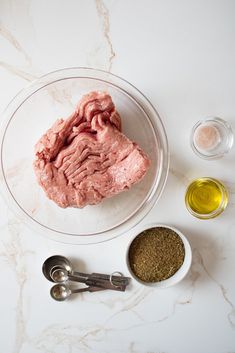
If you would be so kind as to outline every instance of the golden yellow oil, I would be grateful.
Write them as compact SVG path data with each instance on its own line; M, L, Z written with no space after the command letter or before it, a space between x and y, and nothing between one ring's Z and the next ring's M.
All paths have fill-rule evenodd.
M199 218L204 218L206 219L215 217L223 211L227 205L228 201L228 194L223 184L219 181L215 179L206 177L194 180L189 186L186 192L185 199L186 205L189 211L194 215Z

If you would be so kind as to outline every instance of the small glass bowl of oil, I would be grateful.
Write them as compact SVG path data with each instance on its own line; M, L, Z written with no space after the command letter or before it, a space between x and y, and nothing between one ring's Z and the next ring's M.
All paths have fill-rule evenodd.
M223 212L226 207L228 203L228 193L224 185L219 181L213 178L207 177L203 177L195 180L191 182L186 191L185 198L186 207L191 214L196 217L202 219L210 219L216 217Z

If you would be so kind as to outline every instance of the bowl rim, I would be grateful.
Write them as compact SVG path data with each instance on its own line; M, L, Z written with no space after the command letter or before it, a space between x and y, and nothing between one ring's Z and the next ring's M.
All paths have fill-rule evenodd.
M192 251L191 246L188 240L184 234L177 228L170 225L159 223L150 223L137 227L134 232L133 231L131 237L129 240L126 250L126 255L125 257L128 270L132 278L142 285L153 288L159 289L163 289L171 287L177 284L183 280L188 273L190 269L192 262ZM183 242L185 250L185 255L183 263L179 269L177 270L175 274L167 279L161 281L155 282L146 282L139 279L132 271L129 262L129 253L130 247L134 239L142 232L149 229L154 228L161 228L159 227L167 228L176 232Z
M83 67L71 67L57 70L48 73L33 81L20 91L10 102L3 113L3 118L0 125L0 150L1 156L0 177L2 178L4 189L3 195L11 208L15 213L24 218L25 222L36 230L40 232L40 228L50 234L49 238L59 242L84 244L101 242L114 238L128 231L138 224L150 211L160 197L164 189L167 180L169 169L169 150L167 137L164 125L157 111L145 95L137 88L126 80L112 73L106 71L93 68ZM150 196L150 202L147 198L147 210L143 210L145 204L140 207L130 218L131 226L125 227L121 226L130 220L129 219L111 229L106 230L99 233L87 234L74 234L61 232L57 230L48 228L33 218L31 220L28 214L17 202L13 197L5 179L4 168L2 162L2 154L4 138L9 122L17 108L31 95L42 88L47 84L50 84L58 80L58 77L62 79L79 77L85 77L84 72L91 78L99 80L99 75L106 75L111 80L107 81L113 84L113 79L126 84L130 91L126 91L124 87L120 86L120 88L139 104L141 108L145 111L145 106L142 105L141 98L146 104L153 115L149 118L155 133L158 133L160 143L164 152L164 157L161 151L161 158L160 166L161 170L158 177L154 182ZM122 227L121 232L117 232L112 236L106 237L107 233L115 230ZM133 219L139 212L139 217L134 223ZM85 243L80 239L78 242L78 238L86 238ZM133 89L135 94L140 96L133 96L131 89ZM94 237L100 237L95 240ZM149 112L145 113L149 116ZM103 240L101 235L104 235ZM67 238L62 240L62 237ZM158 188L158 193L156 192Z

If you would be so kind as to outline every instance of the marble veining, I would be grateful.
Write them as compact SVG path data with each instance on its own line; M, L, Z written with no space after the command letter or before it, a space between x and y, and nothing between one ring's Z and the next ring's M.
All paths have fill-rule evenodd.
M13 75L15 75L22 79L23 79L30 82L39 77L35 75L27 72L16 66L14 66L8 63L1 61L0 62L0 66L7 70L7 71Z
M7 40L10 45L13 46L20 55L23 56L27 70L24 68L18 67L2 60L0 62L0 66L2 67L10 73L30 82L38 78L38 74L28 72L29 69L33 70L32 65L32 60L17 38L13 35L11 31L1 23L0 24L0 36L6 40Z
M228 296L227 290L226 289L223 284L219 283L209 272L204 263L201 253L196 249L196 254L198 263L199 263L209 278L217 285L220 290L224 300L229 306L231 310L227 315L229 322L233 329L235 328L234 315L235 317L235 307L233 303Z
M173 176L177 178L179 182L186 186L190 183L190 178L189 178L180 171L176 170L171 167L169 170L169 171Z
M156 222L174 225L187 236L192 246L193 260L190 272L182 282L173 288L162 291L139 285L134 280L126 293L85 293L65 303L55 303L49 296L50 284L41 275L41 265L45 258L55 253L79 259L91 269L108 272L115 268L127 273L125 253L129 233L105 243L86 246L76 246L53 241L41 236L26 226L18 216L12 214L4 198L0 194L0 264L2 272L2 289L0 307L0 351L4 353L127 353L235 353L235 296L234 273L235 225L234 221L235 201L234 164L235 148L222 160L206 162L193 155L188 140L192 126L202 117L215 114L234 124L234 105L235 77L234 62L235 4L229 1L213 2L201 0L190 4L181 0L175 3L149 1L147 7L144 1L95 0L91 1L77 0L40 1L34 0L1 0L0 5L0 43L1 47L0 70L0 111L3 111L13 96L31 82L46 73L60 68L87 65L108 70L126 78L151 98L151 102L164 113L163 122L167 129L171 155L170 175L161 199L142 223ZM185 208L183 197L186 188L192 178L207 175L223 180L229 190L230 200L228 209L219 218L209 221L203 221L193 218ZM66 104L72 112L75 103L69 92L48 86L48 93L56 109ZM19 183L28 163L24 160L9 168L7 172L11 182ZM41 200L38 195L34 195L35 202L32 206L32 213L37 213ZM58 35L58 28L66 29L67 39ZM74 13L82 14L74 27ZM46 12L50 12L49 22L44 21Z
M24 56L26 62L30 65L32 65L32 61L31 59L26 52L19 42L11 32L10 30L5 27L1 24L0 25L0 36L4 37L18 52Z
M97 10L102 26L104 37L106 41L110 52L108 61L109 63L108 67L108 71L111 71L112 69L113 61L116 55L115 51L114 50L110 35L110 24L109 11L103 0L95 0Z
M9 231L10 240L6 241L0 243L3 245L3 250L0 255L4 262L8 265L15 275L16 283L16 288L15 292L19 294L16 295L15 318L15 338L13 350L14 353L19 353L26 338L26 322L24 312L24 290L28 277L26 268L24 260L28 254L34 254L33 251L24 250L20 235L21 229L20 222L15 219L9 219L7 226L7 230Z

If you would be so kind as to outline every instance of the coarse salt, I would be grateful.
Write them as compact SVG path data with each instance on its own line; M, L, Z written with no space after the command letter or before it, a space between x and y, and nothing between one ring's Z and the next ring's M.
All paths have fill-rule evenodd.
M198 127L195 131L194 136L194 143L196 147L197 148L206 151L212 150L220 144L221 140L220 132L219 131L216 127L212 125L206 124L207 125L202 125Z

